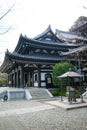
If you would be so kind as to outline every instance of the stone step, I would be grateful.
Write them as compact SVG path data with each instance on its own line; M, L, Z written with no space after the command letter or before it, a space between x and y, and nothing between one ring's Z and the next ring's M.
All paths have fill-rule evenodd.
M29 92L32 98L32 99L36 99L49 98L54 97L52 95L47 89L43 88L31 88L33 89L28 89Z
M47 89L43 88L32 88L26 89L12 88L7 88L5 89L1 89L0 92L0 99L6 100L10 100L25 99L29 99L27 100L34 99L45 99L53 97L52 95Z

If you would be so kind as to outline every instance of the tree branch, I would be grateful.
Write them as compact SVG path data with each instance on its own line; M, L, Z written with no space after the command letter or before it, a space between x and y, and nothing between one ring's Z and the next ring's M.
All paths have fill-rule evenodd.
M0 34L1 35L2 35L8 32L12 27L11 25L7 30L1 33Z
M1 16L0 19L1 20L11 11L15 4L13 4L9 10L8 8L8 11Z

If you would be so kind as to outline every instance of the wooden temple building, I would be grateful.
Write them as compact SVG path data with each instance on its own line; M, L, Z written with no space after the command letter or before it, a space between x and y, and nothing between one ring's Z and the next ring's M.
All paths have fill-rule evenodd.
M67 60L76 66L77 70L81 74L84 76L83 79L83 83L86 83L87 85L87 20L86 22L82 23L84 22L80 23L76 28L76 26L72 28L71 32L67 32L56 29L55 35L60 39L65 42L67 42L77 44L81 43L84 45L77 48L68 50L70 51L68 52L63 52L62 55L67 56Z
M74 43L76 44L77 42L77 44L82 42L83 44L83 42L86 43L87 43L87 38L84 36L80 35L80 33L72 32L67 32L56 29L55 35L60 39L65 42Z
M48 88L53 87L52 80L52 75L51 77L52 71L52 66L62 61L67 61L68 59L67 55L72 51L69 50L78 50L78 48L82 48L83 46L82 42L77 44L66 42L61 38L57 37L57 36L52 30L50 26L45 30L45 31L36 37L32 39L22 35L22 34L20 35L19 40L16 47L12 53L7 50L6 54L5 52L5 57L2 65L1 66L1 72L8 73L8 81L10 85L10 86L19 88L28 87L42 87Z

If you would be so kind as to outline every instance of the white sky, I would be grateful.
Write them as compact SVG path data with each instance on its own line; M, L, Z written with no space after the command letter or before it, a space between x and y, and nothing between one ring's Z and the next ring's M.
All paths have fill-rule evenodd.
M87 0L0 0L0 15L1 17L2 13L9 9L12 5L14 2L15 4L15 5L11 12L2 20L0 22L0 27L2 26L6 27L8 26L12 26L12 28L9 32L4 34L5 35L0 35L0 62L2 63L4 59L4 57L6 50L7 49L12 52L15 48L17 44L19 37L20 34L26 35L31 38L32 38L43 32L48 26L50 24L52 28L53 31L55 31L55 29L63 30L64 31L68 31L68 30L74 23L78 18L80 16L87 16L87 9L84 9L83 6L87 7ZM2 31L1 29L0 34Z

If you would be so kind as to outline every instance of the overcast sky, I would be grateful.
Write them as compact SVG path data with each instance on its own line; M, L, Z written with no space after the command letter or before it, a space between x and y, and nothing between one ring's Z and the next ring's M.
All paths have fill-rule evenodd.
M15 48L17 44L20 34L26 35L31 38L32 38L41 33L47 28L49 24L50 24L53 31L55 31L55 29L58 29L64 31L68 31L68 30L74 23L78 18L80 16L87 16L87 8L86 10L87 4L87 0L0 0L0 16L2 16L3 12L7 11L11 6L15 3L15 4L11 12L5 17L0 22L0 33L2 33L1 25L2 26L4 26L6 28L12 26L11 30L3 35L0 35L0 64L3 62L5 53L7 49L12 52Z

